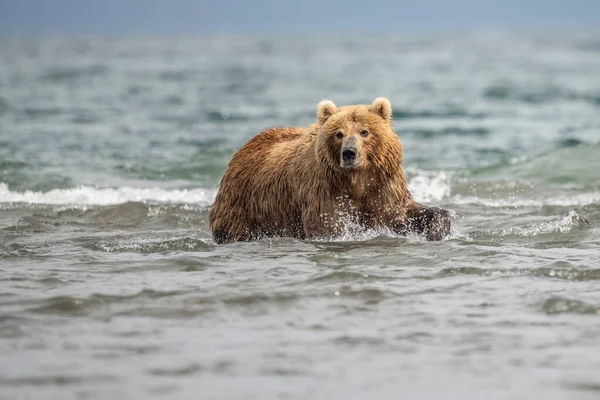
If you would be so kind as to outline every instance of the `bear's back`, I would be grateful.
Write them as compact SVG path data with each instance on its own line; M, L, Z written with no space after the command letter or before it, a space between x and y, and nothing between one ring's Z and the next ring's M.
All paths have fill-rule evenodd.
M287 235L301 236L302 227L299 218L298 194L296 185L303 179L298 175L307 164L307 157L315 156L313 146L316 136L316 129L298 127L283 127L268 129L253 137L233 156L221 181L220 189L209 215L211 228L216 241L249 240L253 237L275 232Z

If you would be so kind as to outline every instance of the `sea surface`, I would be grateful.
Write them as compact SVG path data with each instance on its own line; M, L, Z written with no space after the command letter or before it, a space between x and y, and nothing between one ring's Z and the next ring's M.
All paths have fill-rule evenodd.
M240 37L154 38L0 38L0 398L5 399L450 399L600 399L600 32L552 31L546 32L481 32L353 38L252 38ZM404 145L409 186L418 201L452 210L452 236L441 242L428 242L420 236L400 237L377 231L312 241L281 238L225 245L212 243L207 216L230 157L251 137L267 127L312 124L319 100L331 99L339 105L371 102L378 96L387 96L394 106L394 126Z

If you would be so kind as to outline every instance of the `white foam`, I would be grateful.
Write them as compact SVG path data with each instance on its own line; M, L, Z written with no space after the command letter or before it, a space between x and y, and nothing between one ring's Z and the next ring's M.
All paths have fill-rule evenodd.
M600 192L594 192L590 193L585 193L572 196L561 196L553 199L549 199L545 204L549 205L564 206L582 206L600 203Z
M482 198L475 196L465 196L457 195L452 198L453 203L464 205L471 204L479 204L490 207L531 207L554 206L570 207L583 206L600 203L600 192L592 192L568 196L563 195L555 197L550 197L542 200L538 199L528 199L512 197L501 199Z
M85 186L69 189L54 189L47 192L23 191L25 192L11 191L5 183L0 183L0 203L18 203L60 205L99 205L103 206L120 204L128 202L148 202L211 205L216 195L216 189L180 189L142 188L123 187L117 188L97 188Z
M449 196L451 192L449 178L445 172L440 172L418 171L416 176L412 177L408 183L409 189L416 201L425 203L438 202Z

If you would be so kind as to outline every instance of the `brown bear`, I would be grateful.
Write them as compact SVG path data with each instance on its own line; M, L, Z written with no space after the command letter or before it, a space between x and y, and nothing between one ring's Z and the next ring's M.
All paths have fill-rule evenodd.
M285 127L268 129L251 139L233 156L221 181L220 188L209 215L209 219L214 241L220 244L235 241L246 241L275 236L284 236L298 238L329 238L341 235L346 227L383 228L402 234L412 231L425 234L428 240L440 240L451 231L449 213L442 209L425 207L413 201L403 171L403 147L392 126L392 106L387 98L378 98L370 105L352 105L338 108L332 101L324 100L317 106L317 123L307 127Z

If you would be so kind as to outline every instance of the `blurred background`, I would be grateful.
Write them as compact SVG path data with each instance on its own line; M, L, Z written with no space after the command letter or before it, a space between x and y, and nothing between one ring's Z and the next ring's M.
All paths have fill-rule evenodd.
M598 398L600 271L600 2L592 0L316 1L0 0L0 391L1 398L196 398L207 392L210 398L536 398ZM277 239L215 247L208 226L208 213L230 157L250 138L269 126L313 124L318 102L328 98L339 104L371 103L378 96L387 96L394 106L394 126L404 145L408 186L418 201L452 210L453 235L439 244L379 231L348 230L342 237L311 241Z
M340 104L367 103L379 96L388 96L394 106L398 132L405 143L407 166L438 170L490 165L566 145L596 141L600 98L598 68L600 5L593 1L383 1L375 3L360 1L299 2L189 1L26 1L0 1L1 68L0 73L0 122L4 139L2 179L8 189L44 191L81 185L106 187L215 188L230 156L246 140L268 126L312 123L317 102L328 97Z
M451 2L440 0L408 1L395 1L383 0L376 3L355 0L343 1L335 0L323 2L313 0L290 2L263 0L248 2L240 0L210 1L175 0L168 4L159 0L97 1L55 0L51 2L41 0L3 1L2 8L0 33L12 35L107 35L111 36L132 35L275 35L352 36L370 34L378 35L417 32L428 33L461 29L521 29L598 28L600 5L592 0L555 1L533 0L523 1L459 0Z

